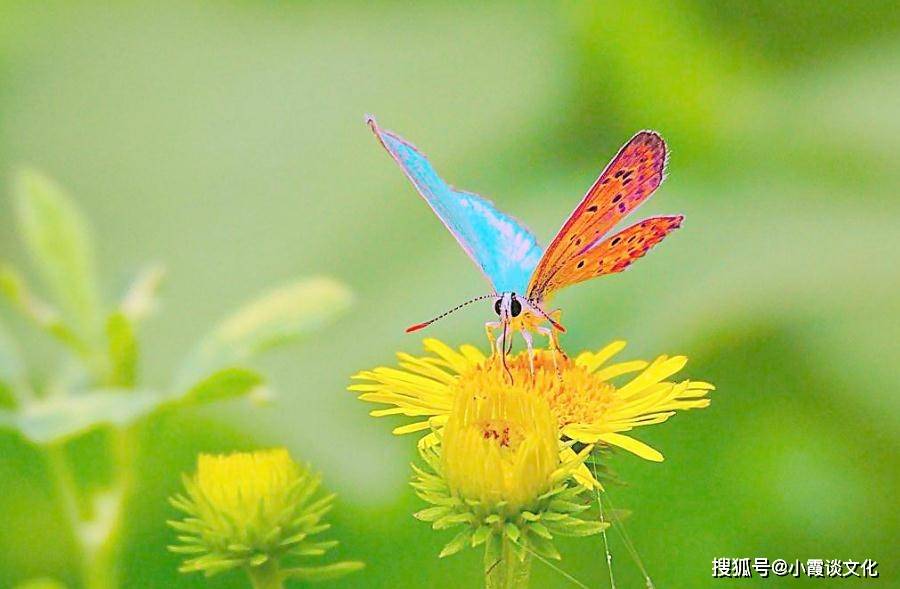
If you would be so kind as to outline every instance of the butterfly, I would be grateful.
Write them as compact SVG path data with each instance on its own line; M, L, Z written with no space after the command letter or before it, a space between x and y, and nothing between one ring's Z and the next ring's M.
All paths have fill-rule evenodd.
M532 332L547 336L554 350L561 351L557 334L566 331L560 323L560 311L546 312L545 305L551 296L562 288L596 277L621 272L683 223L683 215L649 217L609 236L610 230L648 198L663 182L667 160L666 144L657 132L643 130L632 137L606 167L568 218L547 248L543 250L532 233L514 218L501 212L489 201L474 193L457 190L442 180L425 156L411 144L394 133L380 129L372 116L365 120L378 139L471 259L478 265L493 287L495 292L471 299L428 321L409 326L407 332L417 331L475 301L493 299L497 320L486 323L485 327L493 352L506 353L507 334L518 332L524 337L529 353L533 353ZM494 332L501 327L503 332L494 340Z

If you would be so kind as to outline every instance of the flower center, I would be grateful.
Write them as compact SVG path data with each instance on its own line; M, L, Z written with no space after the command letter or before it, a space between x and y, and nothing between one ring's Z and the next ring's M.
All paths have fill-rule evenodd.
M506 369L499 358L488 359L461 373L455 385L457 395L478 396L495 387L501 387L545 398L559 429L571 423L596 423L602 420L617 400L614 386L573 361L558 354L554 364L554 353L547 350L536 350L534 357L534 372L532 373L527 351L506 356ZM485 425L485 440L489 434L495 439L512 441L502 430L492 429L490 423Z
M478 501L490 510L504 504L504 509L515 511L533 502L552 485L551 476L559 464L558 437L555 420L543 398L503 384L501 380L494 380L493 385L458 395L443 432L441 453L444 473L449 486L454 493L468 500Z
M481 429L483 440L492 440L497 444L499 448L514 450L521 442L525 435L516 424L501 420L487 420L477 425Z

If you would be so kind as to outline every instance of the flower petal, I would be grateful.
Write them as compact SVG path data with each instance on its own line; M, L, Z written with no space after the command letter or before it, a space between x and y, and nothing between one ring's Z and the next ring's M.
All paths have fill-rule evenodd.
M401 435L420 431L431 428L428 421L424 421L422 422L418 422L397 427L392 430L392 433L396 435Z
M614 445L629 451L645 459L656 462L661 462L665 459L662 454L648 445L635 439L624 435L613 433L606 433L599 436L599 440L603 441L609 444Z
M472 364L465 356L454 350L446 344L441 341L434 338L429 338L422 341L426 350L434 353L450 364L457 373L465 372Z
M589 372L593 372L608 360L626 347L627 343L623 340L616 340L607 345L599 351L586 358L584 354L579 356L576 361Z
M595 376L602 380L607 380L625 374L642 370L648 366L648 362L641 360L636 360L634 361L624 362L611 365L596 372Z

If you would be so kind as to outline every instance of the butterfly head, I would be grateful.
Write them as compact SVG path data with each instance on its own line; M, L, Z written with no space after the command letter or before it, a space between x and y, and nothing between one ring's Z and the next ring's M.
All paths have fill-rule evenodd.
M565 328L557 321L542 309L541 305L537 302L512 292L501 293L494 303L494 310L501 322L511 324L514 330L525 329L532 332L535 327L545 320L549 322L557 331L566 332Z
M523 305L523 299L519 299L514 292L506 292L496 299L494 306L495 313L504 321L509 321L510 319L519 317L525 307Z

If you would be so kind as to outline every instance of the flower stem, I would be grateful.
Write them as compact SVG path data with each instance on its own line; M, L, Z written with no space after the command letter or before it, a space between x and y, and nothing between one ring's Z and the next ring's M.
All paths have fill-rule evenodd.
M79 506L78 491L63 444L53 444L46 447L46 454L49 472L56 486L58 499L62 505L63 512L70 526L82 566L82 583L86 589L115 589L118 585L118 569L117 562L120 555L120 542L124 505L132 490L134 475L133 465L136 448L136 433L131 427L113 431L113 451L116 456L116 481L110 489L95 496L90 517L86 517Z
M80 543L77 530L81 519L74 479L68 465L64 447L59 444L53 444L46 447L46 455L49 473L53 479L54 485L65 516L69 523L77 541Z
M95 500L95 511L94 518L86 528L83 538L86 549L84 581L86 589L115 589L120 585L118 562L121 555L121 539L124 520L124 511L133 491L135 472L135 462L139 437L139 425L133 425L115 429L112 434L111 447L116 468L116 479L112 487L108 491L97 496Z
M247 567L246 570L251 582L253 589L283 589L283 578L277 561L271 559L261 565Z
M499 540L488 542L485 550L484 567L486 589L527 589L529 584L531 564L531 555L526 553L524 560L520 559L514 548L512 541L504 534Z

